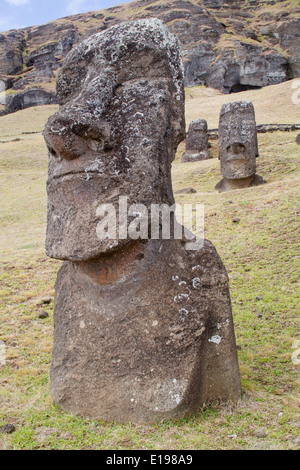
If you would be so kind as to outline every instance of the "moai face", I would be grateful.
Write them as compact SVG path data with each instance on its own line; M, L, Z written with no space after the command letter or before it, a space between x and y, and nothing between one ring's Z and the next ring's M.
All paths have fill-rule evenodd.
M48 120L44 133L49 152L49 169L47 185L48 205L46 252L50 257L75 261L93 259L104 253L110 252L131 241L127 238L100 240L95 232L98 223L97 208L103 204L112 204L116 209L116 222L118 226L118 202L120 196L126 196L129 204L143 204L148 207L153 203L173 203L171 180L171 166L178 144L185 138L184 105L183 71L179 42L159 20L141 20L112 28L89 38L70 52L57 79L57 94L60 106L59 111Z
M256 170L256 159L258 156L258 148L254 108L251 102L245 101L224 104L221 110L219 125L219 157L221 165L221 173L225 179L241 179L249 177L255 174Z
M208 146L207 125L207 121L203 119L199 119L191 122L189 128L189 132L186 146L186 150L196 150L200 151L207 150Z
M186 149L182 156L181 163L190 162L204 160L209 158L210 156L208 139L207 128L207 121L203 119L199 119L193 121L190 123L186 140Z

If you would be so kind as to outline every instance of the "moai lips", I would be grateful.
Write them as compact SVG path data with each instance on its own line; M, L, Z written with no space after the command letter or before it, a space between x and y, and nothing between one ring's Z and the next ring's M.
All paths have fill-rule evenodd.
M49 151L47 253L54 258L66 259L59 270L55 286L54 340L50 372L50 389L54 402L68 412L108 421L151 423L163 419L184 417L213 400L238 400L241 390L227 273L213 245L206 240L201 248L190 250L185 240L176 238L140 239L104 240L97 237L97 207L104 203L116 204L120 196L128 197L128 203L144 204L148 209L152 203L172 205L171 165L178 145L185 137L183 70L179 42L159 20L140 20L115 27L88 39L69 54L58 78L59 111L49 119L44 133Z
M219 192L231 189L241 188L258 185L266 182L263 178L256 174L256 159L259 155L257 137L255 115L253 104L248 101L241 101L228 103L222 106L220 114L219 125L219 155L221 171L223 178L215 187Z
M181 161L183 163L209 159L210 157L207 129L207 121L203 119L199 119L191 122L189 126L186 142L186 149L182 156Z

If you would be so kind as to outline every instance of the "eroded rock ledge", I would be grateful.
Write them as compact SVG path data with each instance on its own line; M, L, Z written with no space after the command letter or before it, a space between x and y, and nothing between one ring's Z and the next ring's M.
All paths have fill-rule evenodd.
M74 46L90 36L122 21L129 21L142 18L156 17L166 24L171 32L177 35L181 43L185 70L185 86L204 85L218 89L225 93L231 93L280 83L300 76L300 46L299 19L300 7L282 4L282 2L255 0L198 0L175 0L168 2L159 2L151 0L138 0L105 10L69 16L43 25L0 33L0 79L13 94L19 94L37 86L47 91L49 103L53 102L55 91L55 78L67 54ZM13 112L22 100L10 98L7 105L1 112Z

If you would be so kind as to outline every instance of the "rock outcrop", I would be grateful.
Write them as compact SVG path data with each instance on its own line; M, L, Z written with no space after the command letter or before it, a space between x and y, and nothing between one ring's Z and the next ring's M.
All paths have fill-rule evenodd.
M257 0L200 0L196 1L184 0L173 0L169 2L159 2L152 0L135 0L135 1L97 12L84 13L63 18L43 25L0 33L0 80L6 75L11 76L11 81L7 83L7 87L13 87L16 92L38 85L47 89L52 86L54 92L56 75L70 49L91 35L124 21L153 17L160 18L180 40L183 52L185 75L185 86L203 85L216 88L225 93L230 93L275 84L300 76L300 52L299 19L300 7L296 5L281 6L281 2ZM278 3L277 7L273 8L274 3Z
M232 44L232 49L228 48L221 49L219 56L212 67L210 75L207 83L210 87L219 89L225 93L235 92L258 88L279 83L287 80L289 76L289 64L287 58L280 54L275 50L264 48L260 46L240 41L234 40Z
M47 91L41 88L35 87L36 88L31 88L23 92L13 95L9 95L5 97L5 101L6 113L12 113L24 109L35 106L53 104L57 104L57 98L55 94Z
M174 202L171 180L171 163L174 159L177 147L185 135L183 69L179 42L158 19L136 21L113 27L86 40L69 53L56 81L60 109L48 121L44 134L49 151L47 250L49 256L65 260L59 271L55 286L54 317L54 342L50 373L50 389L55 403L69 412L110 422L154 423L158 420L183 417L201 408L204 403L222 400L238 401L241 390L227 273L213 245L189 234L177 239L172 229L182 228L171 215L169 236L165 236L163 219L153 237L153 221L148 211L154 205L173 206ZM121 210L120 199L125 197L130 210ZM138 229L145 225L146 230L143 237Z
M23 52L26 44L24 31L21 30L17 31L12 31L5 33L0 33L0 75L9 75L13 76L19 73L23 70Z

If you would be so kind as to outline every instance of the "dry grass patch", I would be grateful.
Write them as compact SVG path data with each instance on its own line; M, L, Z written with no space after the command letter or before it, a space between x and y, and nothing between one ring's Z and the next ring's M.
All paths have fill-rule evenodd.
M296 123L300 123L300 107L294 104L292 99L296 89L291 87L299 80L296 79L277 85L268 86L263 89L251 90L234 94L223 95L221 92L203 87L186 88L186 107L187 125L192 120L201 118L207 120L208 124L208 128L218 128L219 113L223 104L234 101L248 100L252 101L255 108L256 120L257 124L278 123L291 124Z
M22 140L0 144L1 233L0 296L0 340L4 342L6 350L6 364L0 367L0 426L10 422L16 426L16 431L8 435L0 434L1 449L196 449L299 449L299 367L292 362L293 343L300 339L299 316L299 147L294 142L297 133L259 134L259 171L269 182L259 187L219 194L213 188L220 178L216 144L212 150L212 159L202 162L180 164L184 143L180 145L172 170L174 190L194 186L196 194L176 195L177 203L186 202L203 203L205 207L205 234L215 245L228 271L236 333L243 390L243 397L237 405L229 404L205 408L200 412L183 420L158 423L152 426L106 424L98 420L85 420L62 411L54 405L49 394L49 369L52 345L53 301L41 307L38 301L46 295L53 296L56 274L61 262L49 259L44 254L44 240L46 221L46 201L47 155L41 132L48 117L56 110L56 105L25 110L0 119L0 140L12 140L16 137ZM196 88L187 90L187 120L203 117L201 109L205 110L211 128L216 124L221 104L226 100L255 96L260 119L265 123L283 121L290 103L287 92L282 110L268 108L263 116L263 105L276 90L268 89L225 96L214 91ZM261 439L254 434L262 427L267 436ZM43 320L38 317L40 307L49 313ZM232 222L235 216L241 220L237 225ZM285 87L278 84L279 95ZM21 134L30 131L38 134Z

